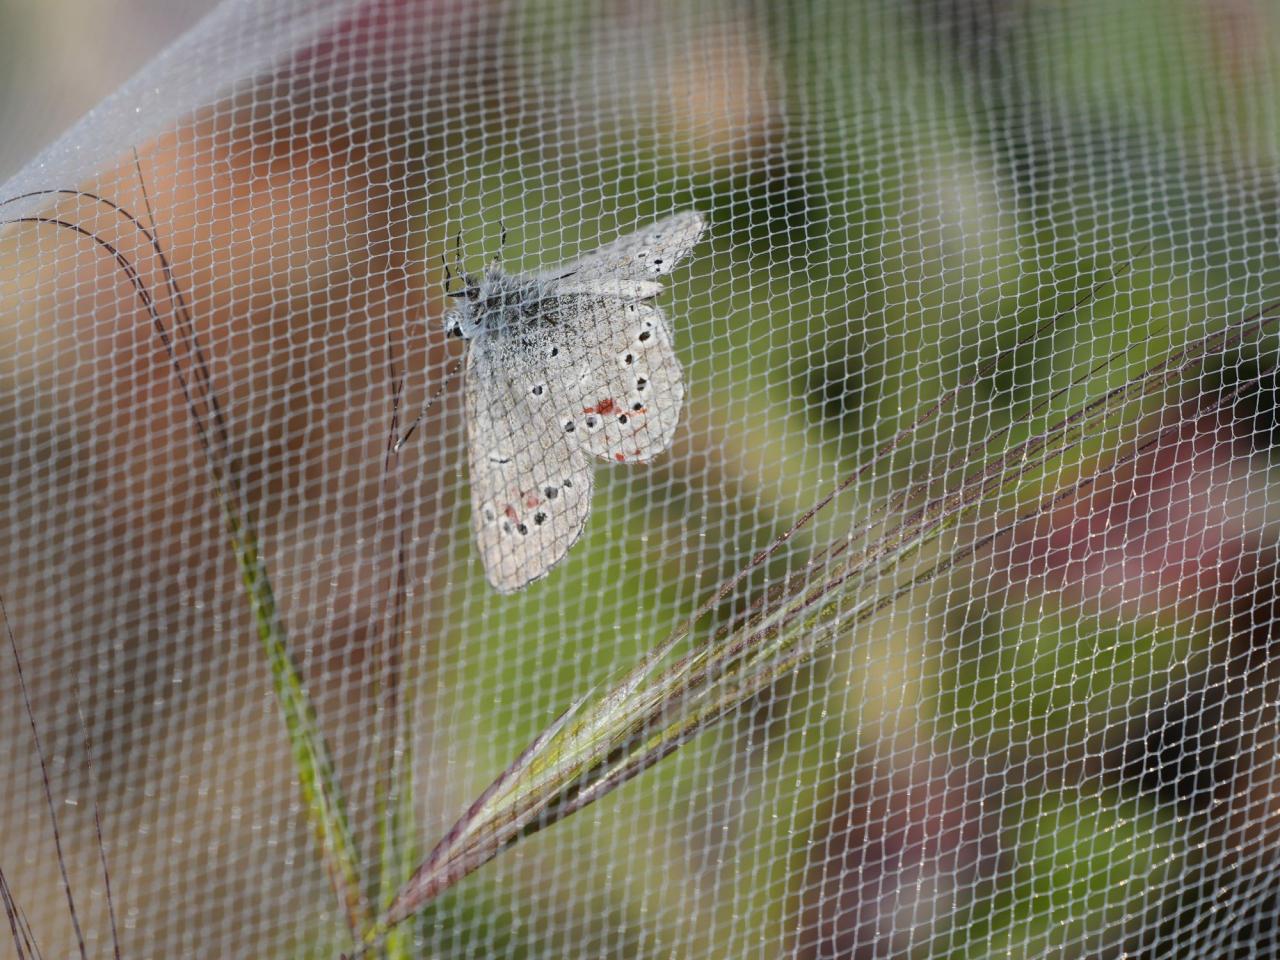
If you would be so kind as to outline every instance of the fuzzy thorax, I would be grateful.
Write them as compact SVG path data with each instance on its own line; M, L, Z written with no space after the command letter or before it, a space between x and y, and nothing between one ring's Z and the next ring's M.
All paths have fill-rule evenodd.
M507 274L495 265L487 268L478 281L464 276L465 288L451 294L459 303L444 316L445 334L470 340L483 333L493 333L513 323L535 323L547 313L548 299L547 283L538 279Z

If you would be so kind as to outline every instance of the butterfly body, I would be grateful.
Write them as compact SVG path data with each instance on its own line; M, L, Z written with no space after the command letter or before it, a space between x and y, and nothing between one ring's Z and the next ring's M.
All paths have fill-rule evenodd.
M489 266L478 281L455 294L462 302L445 316L446 333L470 340L485 334L500 334L508 327L536 325L555 315L554 297L550 296L548 283L537 278L506 273L496 266Z
M468 340L465 385L473 530L489 583L500 592L512 592L545 575L564 556L583 531L590 508L595 460L632 464L649 460L670 446L683 404L684 383L665 316L651 301L664 289L654 278L665 275L689 252L706 226L700 214L688 210L564 266L536 274L508 274L495 264L451 294L459 303L444 319L446 333Z

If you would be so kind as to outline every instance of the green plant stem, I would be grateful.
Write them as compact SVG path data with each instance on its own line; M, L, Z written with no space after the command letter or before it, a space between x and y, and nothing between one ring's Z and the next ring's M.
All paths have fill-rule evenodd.
M880 611L1019 528L1084 495L1098 479L1126 467L1152 448L1167 431L1107 458L1094 449L1099 439L1137 422L1144 404L1161 400L1205 360L1278 319L1265 312L1194 343L1009 449L977 458L978 466L954 487L902 516L898 501L822 553L807 570L768 594L701 646L673 660L677 644L693 633L697 613L633 668L570 706L483 792L433 850L367 935L368 945L511 844L585 807L663 759L698 733L813 658ZM976 522L973 531L949 550L917 564L912 559L966 522ZM1219 398L1207 413L1235 401L1231 395Z
M286 633L255 532L250 509L239 510L240 490L230 452L229 436L206 357L196 335L190 312L160 241L136 150L134 160L152 228L148 229L137 216L110 200L88 192L67 190L38 191L0 201L0 207L29 197L67 195L105 205L133 226L156 255L175 306L176 338L166 325L155 300L134 263L119 246L88 228L57 216L37 215L15 217L0 224L27 224L52 227L88 239L114 260L133 288L163 348L195 429L225 521L258 636L270 667L276 698L283 712L298 778L328 872L354 937L374 924L374 911L363 894L358 857L335 768L301 672L290 654ZM183 345L192 370L188 376L176 346Z
M270 667L275 695L283 714L300 787L333 883L352 932L367 928L373 919L366 899L362 895L358 853L350 828L340 787L326 742L318 726L315 709L302 675L289 652L287 638L258 544L250 525L243 522L223 496L223 506L237 562L248 597L250 609L262 648Z

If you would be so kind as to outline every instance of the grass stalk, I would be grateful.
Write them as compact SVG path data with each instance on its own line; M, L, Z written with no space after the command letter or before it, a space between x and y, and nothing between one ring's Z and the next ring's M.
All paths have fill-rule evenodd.
M416 686L406 674L407 571L403 501L400 495L400 418L403 384L389 358L388 368L392 391L392 411L383 461L382 515L389 512L394 529L393 573L386 610L379 624L379 680L375 740L380 766L375 781L375 803L378 826L378 863L376 900L379 913L387 909L401 885L411 876L417 853L414 842L413 819L414 814L412 731ZM382 947L386 960L412 960L410 932L401 928L389 933Z
M34 192L0 201L0 207L36 196L72 196L103 205L122 216L155 253L174 306L176 335L166 325L158 305L134 262L112 241L66 218L40 214L16 217L0 223L49 226L85 237L112 257L133 288L163 348L196 431L223 516L257 636L269 666L276 698L283 714L300 788L330 877L353 935L372 924L374 913L362 889L358 851L350 829L344 796L303 675L292 655L251 512L244 498L226 424L205 353L198 340L192 317L157 234L154 217L136 151L134 160L152 228L114 201L82 191L60 189Z
M836 644L901 597L929 583L958 564L970 560L1019 527L1076 498L1102 478L1129 465L1179 425L1164 428L1157 437L1106 454L1094 449L1096 439L1121 430L1132 433L1144 409L1158 403L1163 407L1194 371L1280 319L1280 313L1272 308L1199 339L1028 438L990 455L991 438L976 442L961 462L976 465L948 490L907 511L908 499L892 498L871 519L819 553L805 570L775 587L691 652L676 655L707 609L728 595L744 575L739 574L642 661L573 703L542 732L472 804L433 849L365 938L366 949L453 885L516 842L586 807L662 760L698 734ZM863 467L800 519L787 538L865 471ZM972 523L972 533L944 549L945 539ZM1020 419L1025 426L1048 404L1047 399ZM1238 390L1216 400L1216 409L1235 401ZM884 457L901 441L899 436L876 455ZM757 565L770 551L764 551L750 562ZM1099 373L1095 366L1077 384Z

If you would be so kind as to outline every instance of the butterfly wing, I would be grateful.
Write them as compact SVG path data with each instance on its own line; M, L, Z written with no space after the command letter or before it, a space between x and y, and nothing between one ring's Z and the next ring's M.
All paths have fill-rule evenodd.
M556 341L563 348L548 363L547 374L555 388L550 401L560 431L585 452L612 462L644 462L670 447L685 399L683 375L665 318L656 306L607 298L567 298L559 302Z
M466 394L474 532L489 581L500 592L511 592L542 576L566 554L580 535L589 513L593 481L591 455L616 462L645 462L670 446L684 402L683 375L664 316L647 302L663 290L657 279L670 273L690 251L705 229L705 219L695 211L685 211L621 238L567 265L519 280L533 285L539 299L551 309L532 328L506 323L472 340L468 356Z
M563 296L578 294L617 297L632 300L649 299L659 294L663 288L655 279L668 275L691 250L705 229L705 219L698 211L688 210L668 217L640 231L626 235L576 260L536 275L537 279L547 284L549 294Z
M549 419L549 414L528 399L528 365L505 355L491 338L479 337L472 341L467 360L465 399L467 420L473 531L489 583L501 593L511 593L542 577L563 558L581 534L590 510L593 481L591 461L585 452Z

